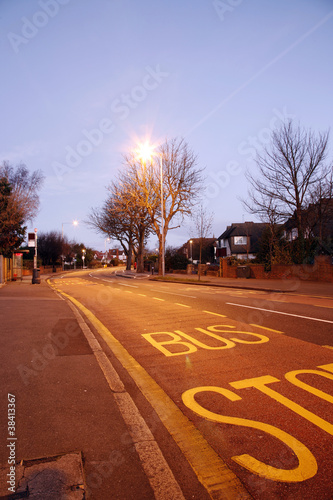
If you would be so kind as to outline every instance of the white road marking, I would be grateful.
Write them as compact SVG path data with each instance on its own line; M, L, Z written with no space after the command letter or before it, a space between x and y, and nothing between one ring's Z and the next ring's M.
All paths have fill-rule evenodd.
M193 298L196 299L197 297L189 295L176 293L172 292L162 291L164 290L158 289L150 289L150 291L154 291L155 292L168 294L180 296L189 298Z
M322 322L333 324L333 321L317 318L310 317L299 315L284 312L261 308L233 303L225 303L228 305L232 305L234 306L247 308L264 311L270 313L272 313L284 315L305 319Z

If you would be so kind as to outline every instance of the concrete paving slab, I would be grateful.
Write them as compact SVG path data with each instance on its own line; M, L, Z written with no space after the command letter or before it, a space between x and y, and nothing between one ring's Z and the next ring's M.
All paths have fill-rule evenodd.
M83 470L82 457L80 451L67 454L30 460L23 460L16 465L15 470L15 493L10 492L14 490L8 490L8 468L1 468L0 473L0 482L1 480L0 492L1 498L13 499L26 498L33 500L79 500L85 498L85 491Z

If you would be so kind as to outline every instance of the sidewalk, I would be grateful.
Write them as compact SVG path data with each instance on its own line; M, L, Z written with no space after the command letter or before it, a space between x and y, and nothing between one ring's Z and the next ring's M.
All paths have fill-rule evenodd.
M253 279L239 278L235 279L227 278L222 278L211 276L202 276L199 281L197 275L180 274L174 273L166 274L164 279L157 275L152 275L148 273L138 274L134 271L123 271L117 274L118 277L137 279L147 278L154 280L204 286L229 287L234 288L254 290L258 290L275 293L294 293L315 296L333 297L333 283L310 281L302 281L296 278L283 280L273 279Z
M135 449L127 427L116 403L114 395L79 324L76 316L68 304L46 284L44 275L40 284L31 285L31 278L16 282L8 283L0 289L0 318L2 347L0 357L1 390L0 465L0 497L9 498L14 490L8 490L14 483L14 489L21 494L11 498L20 498L29 494L30 499L83 499L104 500L108 498L122 499L126 498L149 499L154 497L151 487ZM7 410L16 425L15 430L6 428Z

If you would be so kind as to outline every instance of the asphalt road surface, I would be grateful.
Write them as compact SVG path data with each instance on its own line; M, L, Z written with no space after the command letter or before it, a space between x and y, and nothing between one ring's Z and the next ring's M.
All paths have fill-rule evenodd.
M155 419L156 426L150 425L170 466L179 482L191 481L177 453L167 449L165 433L172 438L210 496L221 488L231 498L237 498L227 472L224 481L220 474L224 464L236 475L252 497L258 499L333 499L332 413L333 393L333 298L292 293L270 293L257 290L241 290L116 277L108 269L56 277L50 281L58 291L65 294L85 316L145 419Z

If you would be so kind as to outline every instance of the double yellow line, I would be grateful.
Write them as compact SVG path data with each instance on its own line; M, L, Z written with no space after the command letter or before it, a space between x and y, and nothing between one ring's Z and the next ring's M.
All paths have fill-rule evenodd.
M149 402L172 437L177 444L191 466L199 480L205 488L211 498L218 500L226 499L235 500L248 500L252 498L246 490L238 478L211 447L198 430L182 412L172 400L146 371L127 351L98 318L78 300L57 288L49 282L56 290L69 300L82 312L108 345L113 353L131 376L142 393Z

